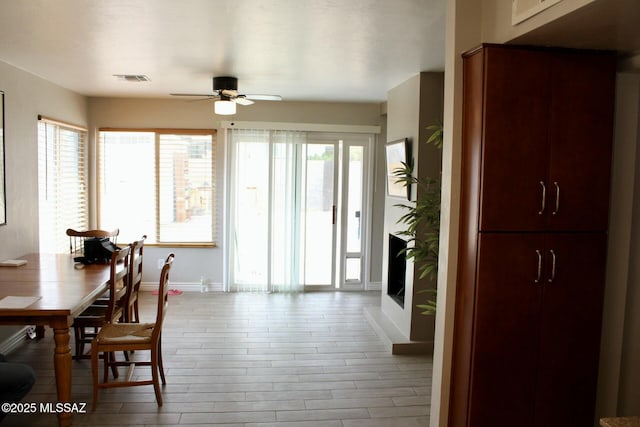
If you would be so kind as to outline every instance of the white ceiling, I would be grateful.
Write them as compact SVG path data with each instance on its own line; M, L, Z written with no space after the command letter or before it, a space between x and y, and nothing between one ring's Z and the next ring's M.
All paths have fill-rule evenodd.
M386 92L421 71L442 71L444 67L444 0L91 0L0 0L0 60L81 94L91 96L164 97L171 93L212 93L212 76L232 75L239 78L239 92L251 94L277 94L288 100L378 102L386 100ZM113 74L145 74L151 82L135 83L116 80Z

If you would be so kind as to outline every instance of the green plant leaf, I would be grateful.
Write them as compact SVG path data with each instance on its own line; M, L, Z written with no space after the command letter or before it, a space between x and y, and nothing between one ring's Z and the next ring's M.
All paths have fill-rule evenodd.
M434 145L439 148L442 148L443 144L443 124L434 124L426 127L426 129L432 131L431 135L429 137L426 142Z
M416 186L418 193L418 199L411 203L401 203L393 205L404 212L396 222L406 227L395 234L406 237L408 242L407 248L400 251L399 255L412 260L416 263L419 279L428 278L433 280L437 279L439 248L440 214L441 196L441 184L439 180L430 177L418 178L413 175L414 169L413 160L410 161L395 169L392 173L397 182L408 188ZM443 124L434 124L427 127L431 133L426 142L442 149L443 139ZM431 292L433 296L425 303L416 306L423 310L422 314L434 314L436 310L435 289L418 290L418 292Z

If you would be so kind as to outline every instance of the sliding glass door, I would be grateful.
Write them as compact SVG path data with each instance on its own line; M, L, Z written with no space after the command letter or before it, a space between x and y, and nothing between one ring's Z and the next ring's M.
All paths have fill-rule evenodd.
M363 268L362 220L364 215L363 195L365 186L364 173L365 143L355 148L339 138L301 132L233 130L231 134L230 150L230 195L229 280L232 290L287 292L308 289L340 289L345 283L362 286Z
M308 143L301 147L302 157L301 181L300 238L301 245L299 255L302 261L300 279L305 286L333 286L336 232L335 222L336 192L336 144L316 143Z

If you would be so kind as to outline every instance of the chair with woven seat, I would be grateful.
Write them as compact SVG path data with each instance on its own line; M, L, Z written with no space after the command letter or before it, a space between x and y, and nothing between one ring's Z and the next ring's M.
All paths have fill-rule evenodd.
M84 346L92 341L97 334L98 330L106 324L120 320L124 320L125 299L130 281L129 276L130 271L129 264L130 245L114 252L111 258L110 265L110 274L107 304L95 304L90 306L74 319L73 325L75 338L75 353L74 357L76 360L91 357L84 354ZM92 333L86 330L92 328Z
M130 283L128 291L129 293L126 300L127 307L125 313L125 322L138 323L140 322L138 298L138 295L142 280L144 240L148 237L144 234L140 239L131 243L130 266L131 273L130 276Z
M161 339L161 333L168 303L168 286L169 274L174 258L174 254L170 254L166 259L160 275L157 304L156 319L154 323L112 323L104 325L92 343L91 350L93 386L93 411L96 407L98 398L98 389L103 388L149 385L153 385L158 406L162 406L163 402L160 387L160 379L165 386L166 382L162 360ZM150 350L150 360L139 360L117 361L108 355L121 351L127 352ZM125 380L108 382L108 371L115 366L130 366ZM150 366L152 379L132 381L134 366ZM98 379L98 361L102 352L104 356L104 378L101 384Z

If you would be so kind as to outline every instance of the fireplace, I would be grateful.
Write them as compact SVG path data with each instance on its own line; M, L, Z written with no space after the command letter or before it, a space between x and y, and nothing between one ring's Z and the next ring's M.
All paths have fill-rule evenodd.
M404 251L407 246L407 242L404 240L394 235L389 234L388 270L387 293L398 305L404 308L406 271L406 259Z

